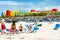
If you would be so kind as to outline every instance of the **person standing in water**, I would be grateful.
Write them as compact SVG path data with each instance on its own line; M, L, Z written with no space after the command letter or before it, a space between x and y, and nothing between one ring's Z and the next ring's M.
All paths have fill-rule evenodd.
M6 26L5 28L4 20L5 22L4 18L2 18L1 23L1 27L2 31L1 34L3 35L5 32Z
M14 21L12 21L11 29L11 33L14 34L15 34L16 29L16 25Z

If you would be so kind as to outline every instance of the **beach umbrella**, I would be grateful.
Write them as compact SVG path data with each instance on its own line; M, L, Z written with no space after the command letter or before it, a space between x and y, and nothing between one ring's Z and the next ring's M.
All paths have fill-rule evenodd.
M51 12L55 12L59 11L55 8L51 10L53 11Z
M8 10L6 12L6 16L9 17L10 16L10 12L12 11Z
M36 12L36 10L31 10L31 12Z
M11 11L10 16L14 17L15 16L14 11Z

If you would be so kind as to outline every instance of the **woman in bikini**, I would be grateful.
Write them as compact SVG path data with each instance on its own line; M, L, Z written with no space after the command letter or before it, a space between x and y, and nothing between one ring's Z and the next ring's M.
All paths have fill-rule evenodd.
M14 34L15 34L16 29L16 25L14 21L12 21L11 29L11 33Z
M24 29L21 23L20 26L19 25L18 31L22 32Z

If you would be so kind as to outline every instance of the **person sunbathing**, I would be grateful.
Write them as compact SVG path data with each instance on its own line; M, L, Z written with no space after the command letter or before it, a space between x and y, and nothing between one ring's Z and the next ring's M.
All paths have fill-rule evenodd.
M14 21L12 21L11 30L10 30L12 34L15 34L16 29L16 25Z
M5 32L6 27L4 23L5 19L4 21L4 17L1 21L1 27L2 31L1 34L3 35Z
M19 25L18 31L22 32L24 29L21 23L20 26Z
M28 31L28 32L32 32L33 28L31 23Z
M38 27L38 20L35 20L35 21L33 25L35 25L35 27Z

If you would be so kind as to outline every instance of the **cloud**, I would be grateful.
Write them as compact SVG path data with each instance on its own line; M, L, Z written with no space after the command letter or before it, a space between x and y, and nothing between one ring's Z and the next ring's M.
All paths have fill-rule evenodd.
M46 5L45 10L50 10L55 8L59 10L57 11L60 11L60 6L47 6Z
M29 11L33 9L40 11L46 10L50 10L54 8L57 8L60 12L60 2L57 2L60 0L55 1L57 0L45 0L42 2L35 2L37 3L33 2L24 2L26 3L22 2L10 1L0 1L0 15L2 11L3 12L7 10L22 10Z
M24 5L24 3L20 3L12 1L0 1L0 4L3 5Z
M35 3L31 2L21 2L9 1L0 1L0 5L33 5Z
M60 10L60 5L56 5L58 6L54 5L56 4L55 0L53 3L52 0L48 0L50 1L46 0L42 2L35 2L37 3L29 2L25 2L27 3L21 2L9 1L0 1L0 5L1 7L0 8L2 8L2 5L4 5L4 7L7 11L7 9L16 10L14 9L23 10L27 10L28 11L32 9L38 10L42 10L40 11L45 10L50 10L54 8L56 8ZM1 9L1 10L2 10L3 9Z

